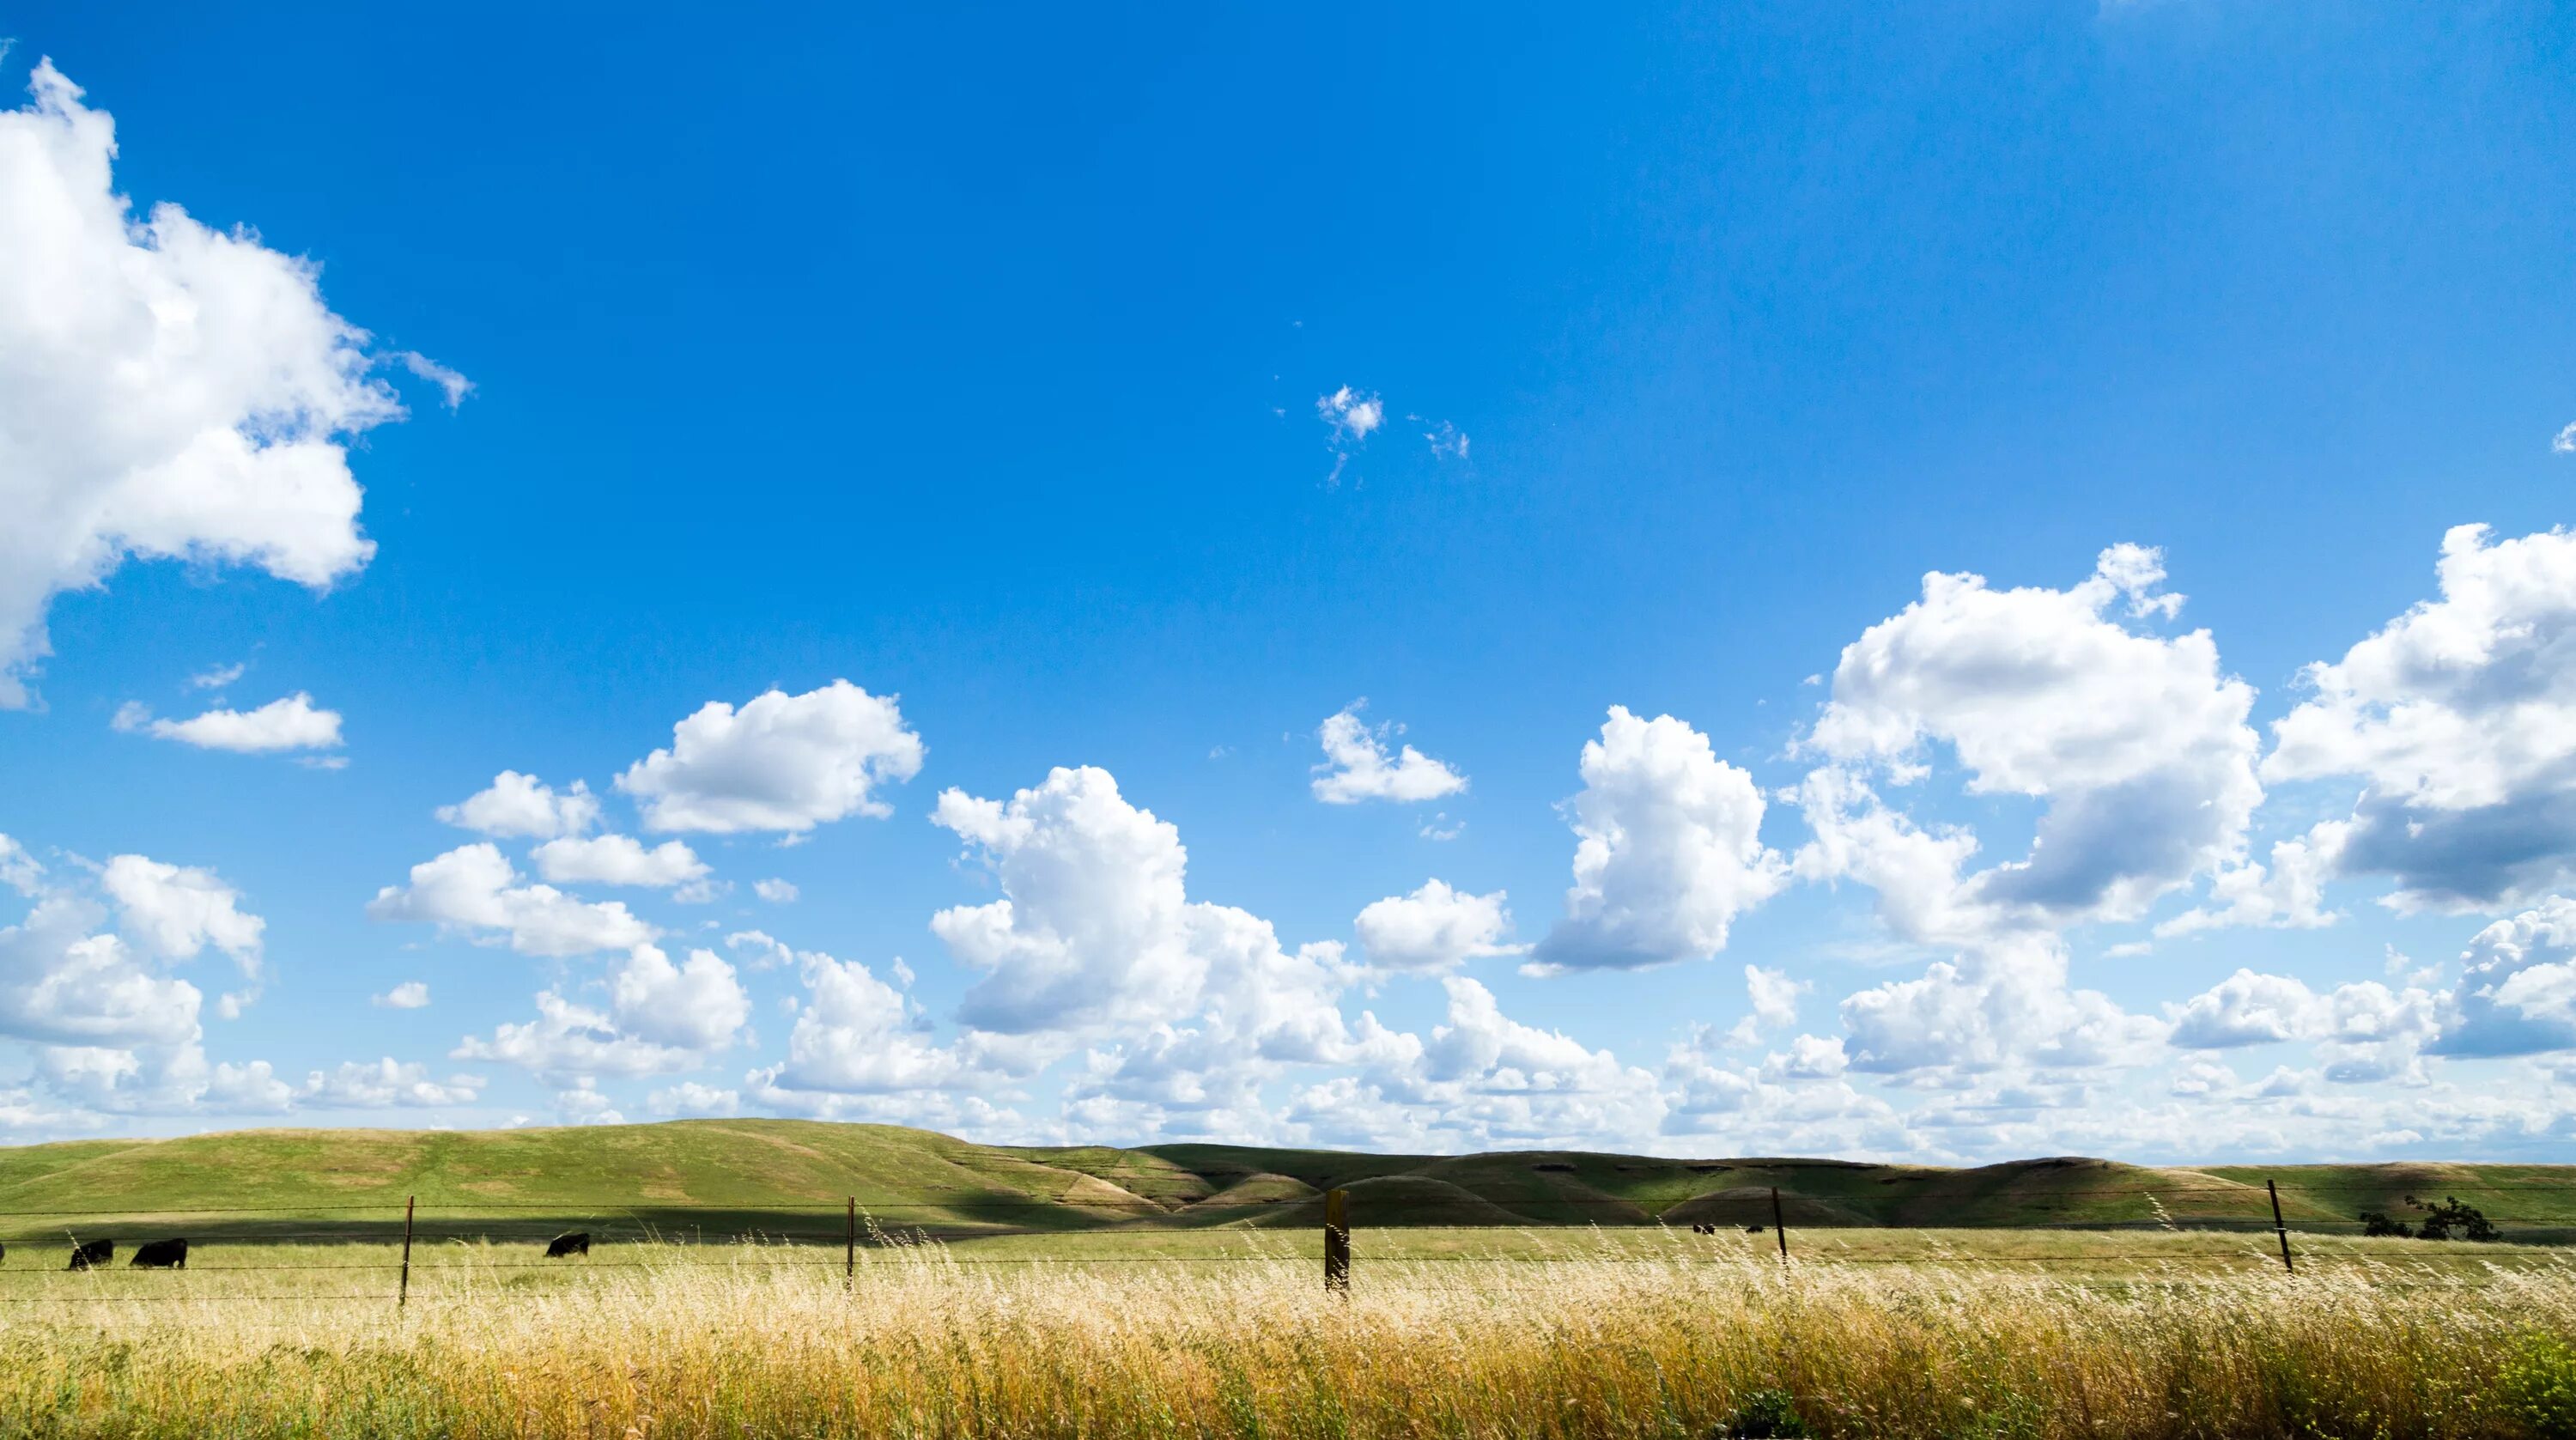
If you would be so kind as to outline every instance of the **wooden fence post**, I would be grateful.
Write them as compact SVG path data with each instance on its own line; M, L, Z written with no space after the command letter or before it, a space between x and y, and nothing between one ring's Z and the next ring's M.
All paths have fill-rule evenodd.
M2290 1245L2279 1202L2276 1183L2267 1176L2267 1185L2279 1243L2281 1256L2286 1272L2295 1275Z
M845 1288L854 1288L855 1270L856 1225L855 1196L850 1196L848 1202L845 1235Z
M398 1309L407 1308L408 1277L410 1268L416 1200L416 1196L407 1196L406 1207L406 1218L398 1296Z
M1327 1292L1347 1295L1349 1287L1350 1249L1347 1190L1336 1187L1325 1194L1324 1249L1324 1275Z
M1774 1229L1777 1237L1780 1257L1785 1264L1789 1259L1782 1205L1777 1186L1771 1188L1771 1199L1774 1216Z

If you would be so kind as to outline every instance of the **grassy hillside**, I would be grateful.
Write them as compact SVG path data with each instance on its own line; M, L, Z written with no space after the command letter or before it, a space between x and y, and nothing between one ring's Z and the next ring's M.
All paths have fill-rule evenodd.
M940 1233L1317 1225L1324 1189L1349 1188L1355 1226L1767 1224L1775 1187L1791 1227L2268 1226L2267 1178L2278 1182L2285 1214L2299 1229L2351 1229L2361 1208L2405 1214L2405 1198L2459 1195L2520 1239L2576 1238L2576 1166L2428 1165L2145 1168L2096 1159L2054 1158L1961 1169L1777 1158L1678 1160L1554 1150L1439 1157L1201 1145L1144 1147L991 1147L901 1127L765 1120L707 1120L631 1126L472 1132L265 1130L157 1141L89 1141L0 1149L0 1239L58 1238L93 1215L156 1216L204 1235L380 1238L408 1196L418 1196L425 1234L522 1234L565 1227L838 1239L848 1198L889 1231L922 1227Z

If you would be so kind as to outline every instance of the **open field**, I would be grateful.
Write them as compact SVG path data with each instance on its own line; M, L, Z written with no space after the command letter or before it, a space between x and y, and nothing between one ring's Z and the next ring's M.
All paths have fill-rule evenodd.
M2364 1436L2576 1440L2576 1248L2576 1172L2564 1167L2285 1167L2279 1170L2149 1169L2075 1158L1956 1170L1783 1160L1692 1161L1545 1152L1442 1158L1220 1148L997 1150L914 1130L786 1122L700 1123L489 1135L285 1132L0 1150L0 1435L1333 1437L1708 1436L1759 1411L1824 1436L1933 1440ZM2357 1208L2402 1209L2404 1195L2460 1194L2501 1223L2513 1244L2358 1238ZM65 1271L72 1240L190 1238L187 1271ZM1319 1195L1330 1185L1352 1191L1355 1265L1347 1297L1321 1285ZM2264 1179L2280 1180L2299 1273L2283 1274ZM543 1238L576 1227L598 1239L588 1258L544 1260ZM402 1198L420 1197L407 1300L400 1308ZM1787 1219L1788 1262L1767 1222L1775 1184Z
M2405 1213L2405 1197L2455 1195L2487 1212L2515 1240L2576 1242L2576 1166L2396 1165L2158 1168L2066 1156L1962 1169L1791 1159L1680 1159L1547 1151L1437 1157L1179 1144L1141 1149L992 1147L903 1127L767 1120L729 1120L499 1132L255 1131L158 1141L92 1141L0 1149L0 1240L57 1237L95 1216L167 1216L187 1233L236 1238L382 1238L408 1197L417 1196L427 1234L523 1236L569 1228L729 1237L760 1232L838 1235L846 1197L886 1225L960 1237L986 1232L1317 1226L1323 1189L1348 1187L1356 1226L1631 1226L1768 1223L1774 1187L1792 1228L2269 1227L2267 1179L2277 1181L2288 1222L2304 1232L2356 1232L2361 1209Z
M13 1249L0 1328L0 1433L129 1435L570 1436L1704 1436L1749 1406L1786 1404L1819 1435L2011 1440L2016 1437L2562 1436L2576 1432L2576 1258L2533 1247L2318 1241L2302 1275L2288 1278L2242 1235L1845 1231L1786 1266L1747 1236L1647 1230L1422 1231L1364 1234L1348 1298L1323 1291L1312 1237L1278 1232L1010 1238L866 1248L850 1283L825 1247L722 1245L607 1246L586 1261L537 1262L525 1245L440 1244L418 1253L410 1306L393 1308L389 1251L377 1246L210 1246L182 1273L55 1274Z

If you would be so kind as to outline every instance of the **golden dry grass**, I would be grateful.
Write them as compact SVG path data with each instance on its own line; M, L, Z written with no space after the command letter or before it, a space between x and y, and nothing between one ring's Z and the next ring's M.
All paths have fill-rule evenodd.
M46 1277L0 1316L0 1433L87 1435L539 1436L1706 1436L1760 1391L1783 1390L1820 1435L1905 1437L2530 1436L2576 1420L2549 1410L2552 1365L2576 1372L2576 1266L2547 1251L2349 1245L2293 1280L2253 1263L2111 1256L2068 1278L1961 1248L1930 1264L1828 1249L1789 1267L1755 1251L1631 1237L1435 1260L1364 1255L1348 1299L1325 1295L1305 1237L1281 1237L1270 1254L1169 1264L1107 1258L978 1265L972 1247L909 1246L866 1252L854 1285L818 1252L780 1247L619 1247L614 1266L503 1269L493 1252L450 1246L423 1257L410 1307L310 1297L375 1288L382 1271L218 1271L212 1254L187 1276Z

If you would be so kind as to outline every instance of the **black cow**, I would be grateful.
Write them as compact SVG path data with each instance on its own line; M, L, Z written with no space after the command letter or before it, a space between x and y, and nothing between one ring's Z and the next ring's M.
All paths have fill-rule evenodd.
M1715 1235L1718 1227L1712 1223L1694 1223L1691 1231L1696 1235Z
M184 1237L147 1242L137 1247L129 1263L133 1268L169 1268L186 1269L188 1242Z
M114 1245L112 1240L101 1239L77 1244L70 1258L69 1270L82 1271L113 1263Z
M562 1258L578 1254L586 1257L589 1251L591 1238L588 1232L568 1232L554 1238L547 1247L546 1258Z

